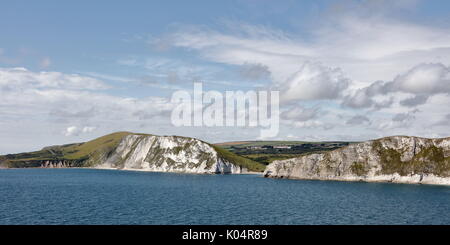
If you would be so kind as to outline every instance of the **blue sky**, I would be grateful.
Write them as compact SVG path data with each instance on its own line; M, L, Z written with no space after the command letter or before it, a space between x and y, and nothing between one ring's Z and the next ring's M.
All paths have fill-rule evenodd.
M249 0L227 1L15 1L0 2L0 91L2 98L0 105L0 153L27 151L49 145L87 140L110 132L124 130L160 134L175 134L196 137L213 142L256 139L260 130L245 128L178 128L171 126L168 120L171 108L168 102L172 93L178 89L192 89L192 81L203 81L205 89L226 90L247 90L265 88L279 89L282 96L280 135L275 139L290 140L362 140L396 134L436 137L448 136L450 77L449 73L450 57L450 1L441 0L422 1L418 0L290 1Z

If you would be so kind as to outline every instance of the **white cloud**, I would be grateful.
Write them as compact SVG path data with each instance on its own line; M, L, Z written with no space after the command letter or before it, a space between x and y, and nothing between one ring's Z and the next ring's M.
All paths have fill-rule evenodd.
M349 80L345 77L340 69L327 67L320 64L307 62L301 66L301 68L290 78L275 88L280 90L280 95L282 102L285 102L297 100L314 100L333 99L337 99L348 86Z
M240 22L228 22L221 31L195 26L182 27L163 37L165 43L174 47L198 52L200 59L229 65L258 64L266 67L273 82L272 88L281 89L281 94L284 123L299 128L320 128L331 124L338 130L345 131L353 125L362 124L366 125L365 132L359 131L360 135L412 134L425 136L435 134L430 127L425 126L441 120L442 114L450 104L446 99L449 90L448 67L450 63L450 27L429 22L425 24L412 21L399 15L397 11L413 11L418 1L359 1L352 6L341 6L334 12L311 25L299 35L261 25L251 25ZM299 103L308 103L319 104L327 112L305 121L293 119L295 114L301 120L303 111L299 108L296 112L288 107ZM418 106L422 109L409 117L411 123L392 120L400 119L401 115ZM337 113L343 113L343 123L339 123Z
M276 82L282 82L292 75L304 61L319 61L328 66L340 67L356 82L367 83L377 80L386 80L391 79L400 72L422 62L450 62L450 32L448 27L440 27L429 25L424 25L393 18L389 16L377 16L375 12L363 17L350 10L344 14L333 16L331 23L319 22L309 28L310 32L307 39L301 36L291 34L264 26L249 25L241 22L232 22L225 26L229 28L221 32L202 27L184 27L168 35L165 40L173 46L199 51L203 58L216 62L228 64L239 65L246 62L266 65Z
M385 107L391 106L393 101L391 100L386 100L383 102L377 102L375 98L385 95L399 93L410 95L406 98L399 100L400 105L408 107L415 107L426 103L430 96L441 94L450 94L450 68L440 63L424 63L415 66L406 72L395 77L392 81L388 82L378 81L373 83L367 87L359 89L344 98L343 105L355 108L366 108L375 107L379 109ZM399 98L403 97L395 96Z
M366 87L357 89L343 98L342 104L349 107L358 109L359 108L374 108L378 109L391 106L393 102L392 98L386 98L386 96L379 96L381 95L385 95L389 93L388 89L385 82L381 81L377 81Z
M88 126L84 126L86 127L83 127L81 131L83 132L81 133L89 133L93 132L96 128L97 127Z
M79 128L81 127L73 126L68 126L63 133L64 135L68 137L71 136L77 136L81 134L85 134L95 132L93 131L97 128L96 127L90 126L86 126Z
M448 27L429 24L425 25L402 19L396 15L399 9L410 10L416 6L417 1L363 1L349 6L349 0L339 6L339 13L333 13L323 21L319 21L308 27L307 32L299 35L261 25L251 25L240 22L227 21L225 30L219 31L203 27L190 26L181 28L164 37L165 43L190 50L198 51L202 58L215 62L236 65L247 63L259 64L266 67L275 84L274 88L280 89L282 93L281 99L286 102L305 101L327 99L332 100L354 109L372 108L377 110L400 105L412 107L428 102L427 96L401 95L388 90L384 81L390 81L399 74L422 62L450 63L450 31ZM397 91L411 91L411 84L404 84ZM319 61L323 67L309 68ZM342 93L347 95L340 102ZM404 101L398 102L402 97Z
M58 72L33 72L23 68L0 68L0 86L6 88L10 87L19 88L27 88L31 87L36 88L59 88L79 90L96 90L109 88L106 84L97 79L76 74L66 74Z
M443 93L450 93L450 68L440 63L435 64L431 63L427 63L423 64L420 64L414 67L404 74L397 76L394 80L391 86L391 90L404 92L414 94L418 94L429 95Z
M170 127L170 118L167 114L173 106L167 98L154 96L139 98L121 96L109 94L103 88L108 87L100 80L78 75L73 75L55 72L32 72L22 68L0 68L0 92L1 96L0 103L0 136L6 142L14 142L6 153L33 150L38 146L42 147L48 144L67 143L64 136L69 136L75 141L88 140L98 136L116 131L145 131L153 133L163 132L171 133L165 129ZM25 133L29 135L30 139L16 136ZM35 140L33 144L24 141ZM151 121L148 116L143 115L152 115ZM12 145L18 148L13 150Z
M68 126L64 132L64 135L67 136L72 136L76 134L77 134L78 130L79 129L75 126L70 126L69 128Z

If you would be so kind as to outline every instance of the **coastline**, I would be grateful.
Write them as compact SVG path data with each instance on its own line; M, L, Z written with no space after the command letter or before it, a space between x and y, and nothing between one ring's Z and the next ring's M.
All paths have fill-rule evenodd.
M374 183L403 184L416 185L428 185L445 186L450 187L450 179L434 176L435 175L426 176L423 181L417 181L420 175L414 176L410 176L388 175L376 176L368 178L362 178L357 176L353 177L331 178L308 178L290 177L264 176L263 172L252 172L252 171L241 173L229 173L225 174L205 173L198 173L178 171L156 171L144 169L133 169L129 168L121 169L100 167L102 168L88 167L74 167L52 168L48 168L37 167L33 168L0 168L0 170L7 170L30 169L85 169L102 170L125 171L141 172L164 173L182 174L203 175L256 175L264 178L294 180L323 181L355 182Z
M437 181L428 180L422 181L417 181L407 176L400 176L397 174L395 175L384 175L376 176L368 178L362 178L357 176L353 177L331 178L311 178L289 177L265 176L265 178L278 179L300 180L323 181L329 181L350 182L378 183L400 184L417 185L428 185L445 186L450 187L450 178L444 178L435 176L431 176ZM399 177L401 178L394 178Z

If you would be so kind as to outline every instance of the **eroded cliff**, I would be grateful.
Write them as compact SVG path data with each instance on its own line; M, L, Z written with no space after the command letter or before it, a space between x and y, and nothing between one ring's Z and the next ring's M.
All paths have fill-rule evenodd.
M372 182L420 183L427 184L437 184L450 185L450 138L436 139L430 139L414 137L400 136L393 136L351 145L330 152L318 154L313 154L291 159L275 161L268 165L264 173L264 177L321 180L365 181Z
M164 172L208 173L242 173L247 171L247 168L222 157L218 153L213 147L208 144L197 139L173 136L127 135L114 150L110 152L106 152L97 159L91 159L88 164L96 168L106 168L129 169Z

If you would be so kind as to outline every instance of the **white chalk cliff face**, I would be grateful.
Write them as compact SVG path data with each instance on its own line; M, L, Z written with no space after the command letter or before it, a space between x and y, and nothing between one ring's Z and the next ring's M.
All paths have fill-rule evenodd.
M264 173L264 177L319 180L363 181L372 182L386 182L405 183L450 185L450 138L436 139L430 139L414 137L398 136L394 136L350 145L346 147L329 152L318 154L313 154L291 159L275 161L268 165Z
M174 136L128 135L122 139L118 146L110 152L106 152L98 159L93 159L92 167L97 168L108 168L130 170L136 170L162 172L174 172L212 174L223 173L229 173L233 174L247 172L245 168L234 164L221 157L215 149L208 144L197 139Z

